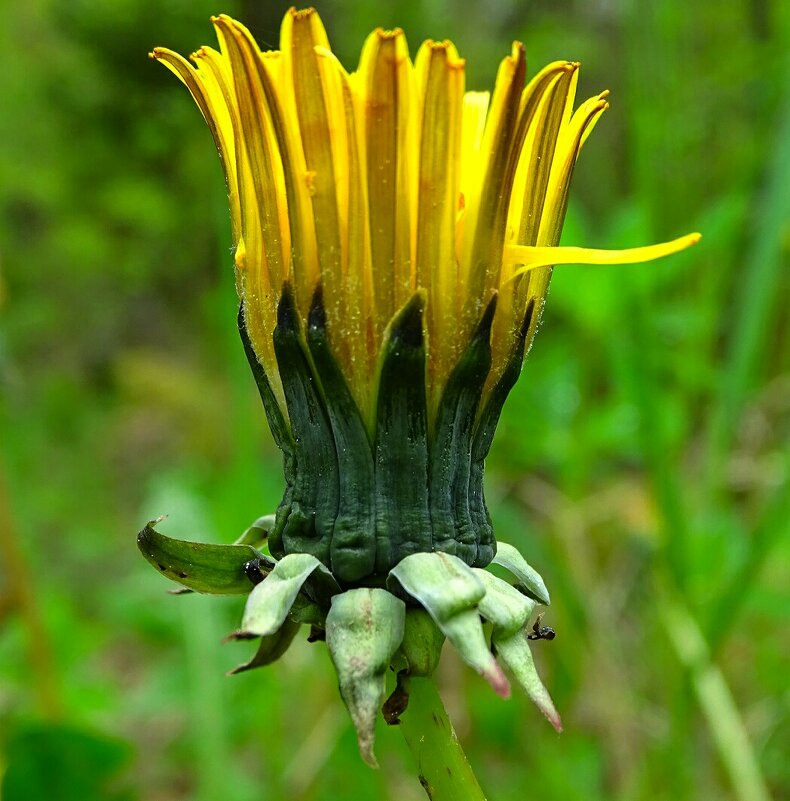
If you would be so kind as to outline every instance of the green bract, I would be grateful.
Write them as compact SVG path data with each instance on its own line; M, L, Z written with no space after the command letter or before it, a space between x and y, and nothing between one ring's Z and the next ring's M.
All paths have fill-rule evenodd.
M240 627L229 639L259 639L257 653L232 674L271 664L285 653L303 625L309 625L310 640L325 639L338 675L341 695L356 726L361 754L370 765L376 764L373 748L375 722L386 695L386 677L390 666L397 675L397 686L384 707L386 721L395 723L408 705L408 678L432 674L446 637L464 661L486 679L500 696L507 697L511 689L502 667L506 667L559 731L560 719L535 670L526 634L533 607L550 602L544 582L513 547L495 540L483 493L483 467L505 397L519 374L531 311L528 315L512 359L479 408L491 367L491 327L497 304L493 295L439 398L433 425L429 425L423 293L416 293L395 316L385 332L376 385L375 415L367 420L355 402L336 359L327 329L321 287L314 294L305 331L301 326L292 291L286 283L280 300L273 340L287 413L286 417L252 347L241 309L238 327L276 443L283 453L285 488L277 513L258 518L233 545L206 545L169 539L148 523L137 539L144 556L169 578L196 592L249 594ZM512 573L515 587L483 569L492 560Z
M386 694L386 678L389 667L397 674L397 685L384 707L385 720L395 724L408 705L408 678L430 676L436 668L445 638L451 642L465 662L482 675L503 698L510 694L509 683L496 657L513 675L558 731L562 722L534 667L528 643L528 620L538 602L514 586L483 569L472 568L456 556L439 551L414 553L401 559L385 577L385 587L342 588L329 571L314 555L293 553L276 560L247 545L207 545L168 538L154 529L155 521L147 525L137 538L140 549L165 575L198 592L248 594L240 629L227 639L259 639L258 649L251 659L232 670L233 674L271 664L284 654L304 624L309 627L309 641L325 639L338 674L340 691L357 731L361 754L370 765L377 765L373 751L375 721ZM511 573L518 582L527 574L546 592L539 575L519 557ZM515 552L511 545L500 544L507 553ZM484 620L493 625L488 635Z
M432 430L428 423L423 295L417 292L395 317L385 333L376 389L375 418L367 421L355 403L335 357L327 330L321 287L314 294L306 331L302 331L290 286L285 286L280 302L273 338L288 416L286 420L249 341L242 312L239 316L240 331L276 442L284 454L285 491L269 535L269 550L277 559L292 553L310 553L323 563L343 586L381 585L390 570L407 555L438 550L458 557L469 566L484 567L495 557L496 545L483 491L483 466L504 401L518 374L523 356L523 336L510 365L494 386L484 409L478 408L491 367L491 327L496 307L494 295L440 397Z

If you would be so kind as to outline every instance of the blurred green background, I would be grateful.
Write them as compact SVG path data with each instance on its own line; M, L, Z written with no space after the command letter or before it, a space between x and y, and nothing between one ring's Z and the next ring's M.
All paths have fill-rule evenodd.
M642 244L701 229L706 238L695 249L657 264L618 268L569 267L556 270L540 336L507 406L487 472L487 488L497 532L523 550L545 577L555 600L546 617L559 636L534 648L567 730L558 737L522 695L502 703L448 652L441 663L441 693L491 801L598 799L759 799L790 797L788 654L790 373L788 325L790 225L790 4L778 0L715 2L404 0L387 3L328 0L318 5L336 50L347 67L355 65L364 36L377 25L404 27L413 51L423 38L452 38L467 59L470 88L488 88L513 37L526 41L531 73L557 57L583 61L580 98L610 87L612 105L579 160L564 242L600 247ZM223 673L245 659L250 645L218 643L238 623L242 598L168 597L165 583L136 552L135 534L146 520L168 513L167 534L226 543L278 502L282 472L236 335L228 218L219 163L197 108L175 79L145 56L154 44L188 53L213 38L208 15L225 11L247 22L262 45L276 45L283 6L270 2L198 0L22 0L5 5L0 34L0 521L0 769L4 800L81 799L235 801L423 798L397 730L378 730L379 772L361 763L324 646L297 642L277 667L226 679Z

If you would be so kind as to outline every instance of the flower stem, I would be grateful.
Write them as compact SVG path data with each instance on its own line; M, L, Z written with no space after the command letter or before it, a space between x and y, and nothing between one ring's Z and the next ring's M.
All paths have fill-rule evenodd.
M409 695L409 706L400 719L400 727L416 763L420 781L430 801L485 801L485 797L459 742L434 683L431 678L409 678L405 687Z

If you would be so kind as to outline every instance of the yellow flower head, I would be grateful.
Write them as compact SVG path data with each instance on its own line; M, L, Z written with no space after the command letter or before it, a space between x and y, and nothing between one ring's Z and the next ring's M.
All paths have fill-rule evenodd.
M191 56L195 66L168 49L156 48L151 55L168 66L188 86L213 134L225 171L231 208L237 284L250 341L284 415L287 407L272 338L284 284L291 285L298 313L305 326L316 288L321 285L329 342L370 433L373 429L382 349L392 317L417 294L421 299L426 347L426 385L429 426L433 426L444 387L488 305L497 297L490 338L492 363L483 395L485 401L513 355L532 342L554 264L648 260L684 248L699 239L694 234L666 244L617 253L557 247L567 206L570 181L579 152L607 104L606 91L573 109L579 64L565 61L551 63L528 81L523 47L519 42L501 63L493 92L465 92L465 64L451 42L424 42L412 63L402 30L375 30L365 42L357 72L347 73L333 54L318 13L291 9L283 20L279 51L262 52L247 28L225 15L213 19L221 49L203 47Z
M285 492L277 513L257 520L234 546L172 541L148 525L137 538L142 552L162 573L199 592L249 593L238 639L260 638L257 654L236 671L270 664L286 649L303 623L324 634L365 760L374 765L373 736L390 666L398 673L398 688L384 708L390 722L403 711L410 680L433 673L445 637L500 696L509 694L506 666L558 731L561 720L535 669L528 642L554 633L529 620L536 606L550 601L544 581L511 544L496 540L483 494L483 467L505 398L515 382L537 326L553 264L644 261L684 248L699 239L696 234L662 245L617 252L558 247L575 159L607 104L605 92L573 109L579 64L555 61L527 82L524 49L518 42L501 64L493 93L465 92L465 64L450 42L425 42L411 63L403 31L374 31L365 42L358 71L348 74L333 55L318 14L313 9L285 14L279 52L262 52L244 26L225 16L213 19L221 49L201 48L189 61L161 47L152 54L176 73L192 92L214 136L225 169L232 217L241 334L276 442L284 453ZM512 573L515 585L485 570L492 562Z

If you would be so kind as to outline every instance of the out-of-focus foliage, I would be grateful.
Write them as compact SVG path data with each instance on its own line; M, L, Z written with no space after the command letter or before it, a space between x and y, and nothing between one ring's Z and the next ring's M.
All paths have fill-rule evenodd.
M441 666L442 692L472 761L492 799L757 799L790 793L787 751L788 422L790 418L787 303L790 202L790 6L780 0L713 2L404 2L326 1L319 9L345 65L354 66L364 36L376 25L402 25L414 49L424 37L452 38L467 59L471 87L487 88L512 38L525 40L532 72L556 57L583 61L580 96L611 88L613 105L585 147L577 172L564 243L621 247L701 229L704 243L666 262L635 267L557 269L540 334L501 425L486 477L497 532L520 547L548 581L554 603L546 617L559 636L535 649L567 728L558 738L522 697L494 704L479 680L447 654ZM241 600L171 596L134 547L134 534L146 520L167 512L167 534L227 543L279 500L280 468L236 334L228 223L219 164L199 113L175 79L144 56L154 44L186 52L212 40L208 15L224 11L246 20L260 42L276 44L283 5L235 0L221 8L201 0L28 0L4 11L0 34L0 483L0 767L8 799L71 798L35 776L69 769L84 798L196 799L204 801L419 799L421 795L396 729L379 731L381 772L360 763L323 645L297 644L277 667L226 679L222 673L249 656L244 645L218 645L239 619Z

